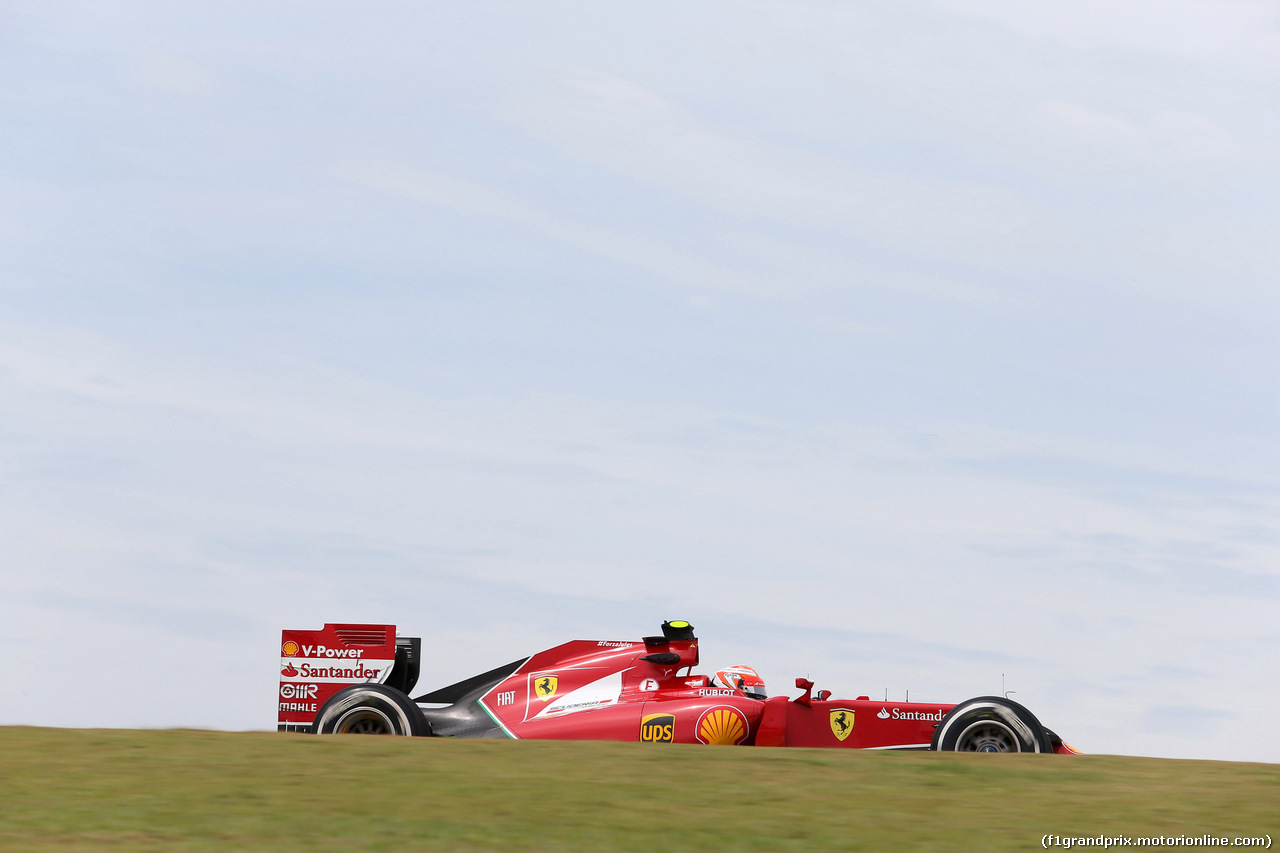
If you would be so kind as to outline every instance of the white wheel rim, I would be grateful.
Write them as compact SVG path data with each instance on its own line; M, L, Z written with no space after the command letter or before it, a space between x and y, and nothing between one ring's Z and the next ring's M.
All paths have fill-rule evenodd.
M335 722L334 729L335 733L347 733L370 734L379 733L394 734L396 729L390 717L377 709L365 706L355 708L347 711ZM351 731L357 728L367 728L360 724L375 721L379 724L382 730L381 732L366 731Z
M956 740L955 751L995 753L1000 752L1022 752L1021 744L1015 733L1006 725L996 720L984 719L975 721L963 730Z

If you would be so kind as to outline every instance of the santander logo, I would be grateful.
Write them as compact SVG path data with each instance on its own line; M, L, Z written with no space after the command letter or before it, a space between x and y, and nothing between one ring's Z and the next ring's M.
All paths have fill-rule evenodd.
M295 677L298 675L298 671L293 665L291 661L281 670L281 674L287 677Z
M883 706L876 716L880 719L886 719L940 722L944 712L940 709L934 712L922 711L904 711L896 707L890 712Z

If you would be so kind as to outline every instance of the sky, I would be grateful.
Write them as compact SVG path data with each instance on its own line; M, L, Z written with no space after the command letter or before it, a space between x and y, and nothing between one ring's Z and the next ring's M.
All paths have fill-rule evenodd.
M776 694L804 675L840 696L947 702L1006 691L1083 752L1280 762L1273 729L1280 686L1280 5L1272 0L922 0L699 3L2 3L0 12L0 724L273 730L280 631L338 622L389 622L425 642L421 688L435 688L570 639L635 639L676 618L698 627L704 666L755 665Z

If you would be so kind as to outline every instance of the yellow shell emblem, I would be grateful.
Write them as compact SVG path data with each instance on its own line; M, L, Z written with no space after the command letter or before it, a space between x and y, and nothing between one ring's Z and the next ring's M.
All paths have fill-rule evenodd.
M748 723L743 713L735 708L721 706L705 712L699 720L696 730L697 739L702 743L714 745L735 745L742 742L748 735Z
M283 656L296 656L299 650L299 647L297 643L293 641L288 641L283 644L282 650Z
M855 713L853 709L838 708L830 711L830 724L833 735L841 742L847 739L854 729Z
M545 702L550 700L556 694L558 687L558 677L554 675L542 675L534 678L534 690L536 697Z

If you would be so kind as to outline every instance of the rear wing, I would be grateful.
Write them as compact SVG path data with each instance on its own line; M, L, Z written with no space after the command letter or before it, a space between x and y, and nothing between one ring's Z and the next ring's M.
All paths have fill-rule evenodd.
M278 731L309 731L320 707L339 690L354 684L382 683L408 694L416 684L420 667L421 639L397 637L395 625L353 624L326 624L319 630L283 630L280 649L280 677L278 703Z

